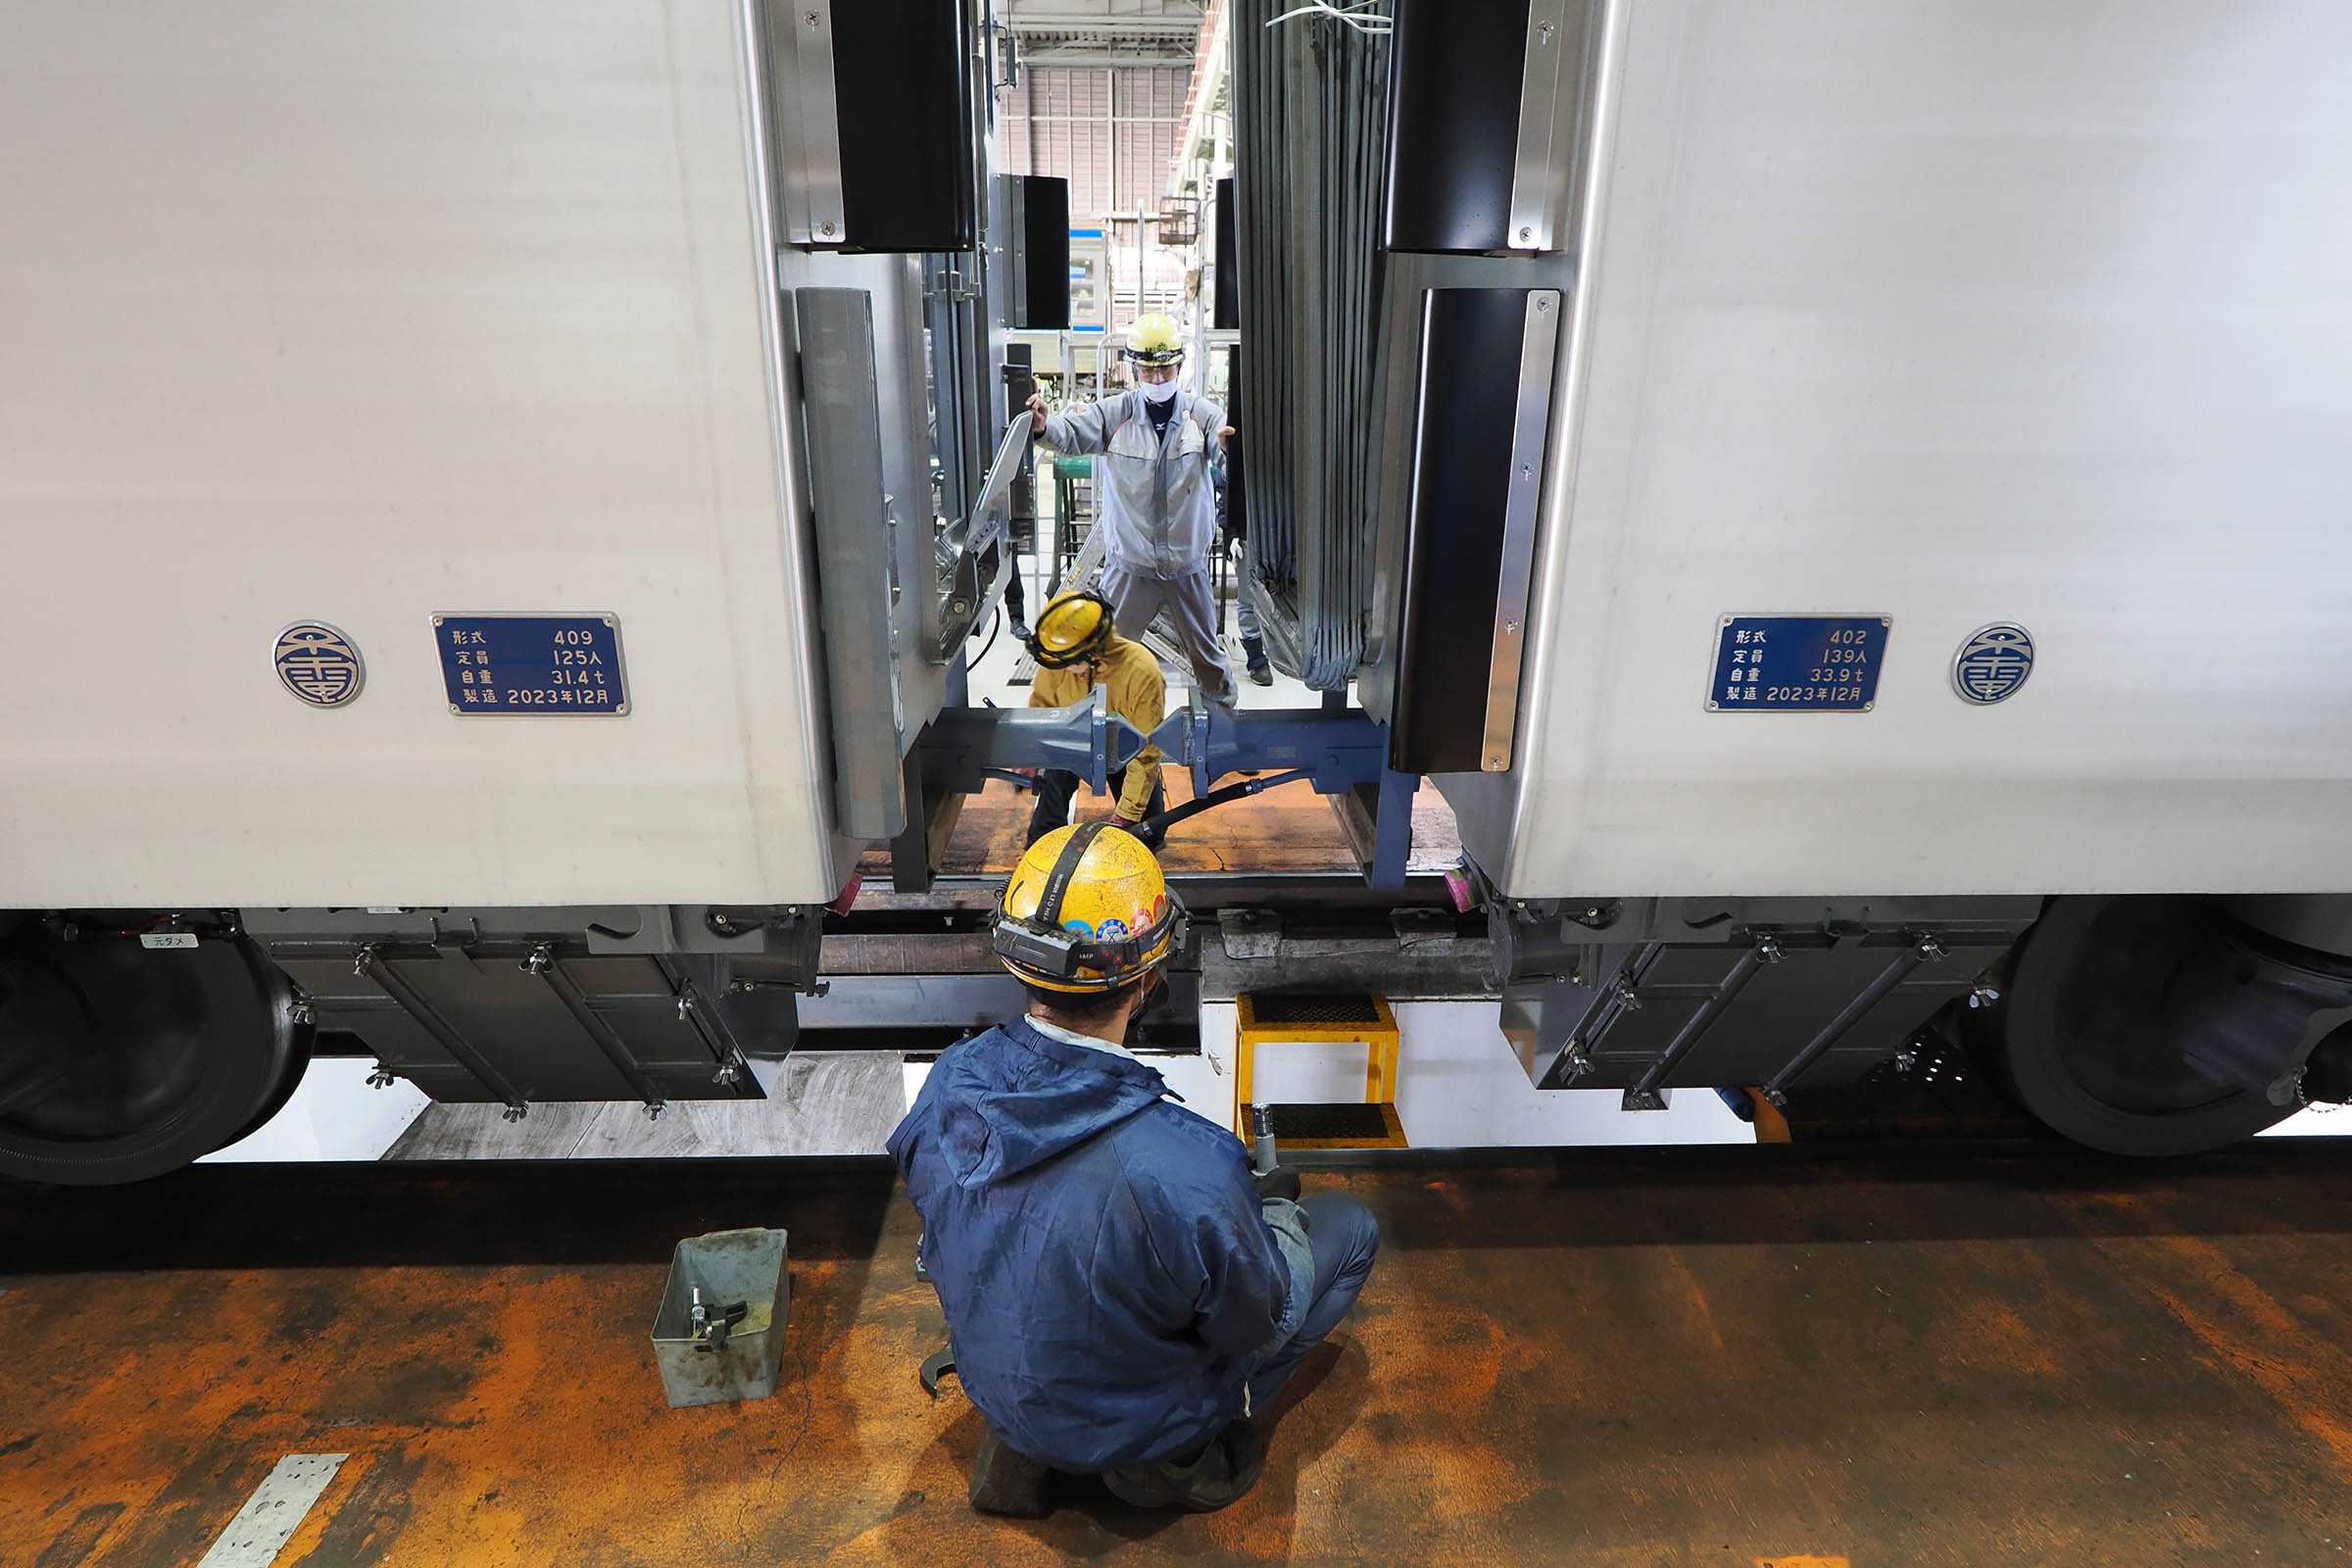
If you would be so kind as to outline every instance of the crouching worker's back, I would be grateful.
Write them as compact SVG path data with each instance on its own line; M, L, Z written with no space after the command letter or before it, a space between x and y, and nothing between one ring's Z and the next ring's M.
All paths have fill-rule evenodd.
M1300 1200L1295 1172L1254 1176L1238 1138L1170 1099L1160 1075L1123 1047L1128 1024L1161 984L1161 970L1181 945L1184 915L1149 850L1119 828L1093 822L1049 833L1025 854L998 907L996 949L1032 997L1028 1015L944 1052L889 1145L925 1223L923 1253L950 1326L959 1380L988 1422L970 1489L973 1506L987 1512L1042 1515L1049 1472L1096 1477L1134 1505L1216 1509L1244 1494L1262 1469L1263 1447L1249 1422L1351 1305L1373 1264L1379 1230L1369 1210L1341 1194Z

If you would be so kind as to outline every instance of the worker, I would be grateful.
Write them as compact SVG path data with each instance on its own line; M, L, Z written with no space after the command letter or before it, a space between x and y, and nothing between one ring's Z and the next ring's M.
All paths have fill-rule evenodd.
M1135 1506L1214 1510L1246 1494L1262 1469L1265 1447L1250 1423L1349 1308L1373 1267L1380 1228L1368 1208L1344 1194L1301 1196L1297 1172L1281 1166L1256 1176L1237 1135L1171 1099L1159 1073L1125 1047L1130 1025L1163 985L1163 968L1184 944L1186 915L1151 852L1117 825L1095 821L1059 829L1028 848L998 901L992 940L1001 961L1026 987L1026 1015L944 1051L888 1145L925 1225L920 1253L948 1319L956 1373L986 1422L968 1493L976 1510L1042 1517L1050 1472L1100 1476L1112 1494Z
M1055 596L1041 613L1029 645L1038 665L1028 704L1034 708L1063 708L1083 700L1098 683L1105 688L1109 709L1148 737L1164 718L1165 683L1156 659L1141 645L1116 634L1112 605L1098 591L1065 591ZM1112 816L1156 851L1162 834L1160 829L1142 830L1138 825L1165 808L1158 748L1149 745L1108 779L1116 800ZM1033 845L1055 828L1067 825L1080 779L1074 771L1042 768L1037 775L1027 843Z
M1178 377L1184 356L1175 322L1164 314L1138 317L1122 352L1138 383L1135 388L1050 416L1042 393L1029 399L1033 432L1060 453L1100 454L1095 491L1105 544L1100 586L1116 609L1117 631L1138 639L1164 606L1199 688L1212 702L1231 707L1239 693L1218 636L1208 558L1213 532L1211 465L1232 434L1220 406L1181 389Z

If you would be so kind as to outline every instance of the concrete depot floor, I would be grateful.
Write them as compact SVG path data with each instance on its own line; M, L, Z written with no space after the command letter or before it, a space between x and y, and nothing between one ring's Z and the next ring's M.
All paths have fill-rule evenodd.
M1375 1205L1389 1241L1358 1312L1274 1414L1264 1482L1225 1514L1172 1518L1128 1512L1087 1482L1046 1522L979 1520L962 1501L980 1420L952 1383L935 1404L916 1386L915 1362L943 1339L935 1298L912 1275L915 1218L885 1167L780 1162L198 1169L132 1191L0 1190L0 1563L34 1568L194 1563L282 1453L352 1454L278 1563L523 1565L1113 1563L2034 1564L2331 1563L2352 1537L2352 1150L2328 1140L2162 1166L2122 1164L2045 1146L1831 1154L1798 1149L1575 1152L1515 1166L1430 1163L1311 1174ZM791 1230L793 1296L784 1387L771 1401L672 1412L663 1406L646 1337L675 1237L761 1221Z

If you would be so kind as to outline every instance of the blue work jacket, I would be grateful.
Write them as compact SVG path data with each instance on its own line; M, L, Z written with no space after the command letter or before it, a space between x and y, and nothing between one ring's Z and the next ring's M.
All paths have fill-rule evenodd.
M1161 1075L1138 1059L1053 1040L1020 1019L945 1051L889 1144L924 1222L923 1256L946 1311L963 1389L1014 1450L1075 1474L1130 1467L1189 1451L1244 1411L1247 1373L1298 1328L1312 1272L1303 1217L1296 1203L1258 1198L1243 1145L1233 1133L1169 1101Z

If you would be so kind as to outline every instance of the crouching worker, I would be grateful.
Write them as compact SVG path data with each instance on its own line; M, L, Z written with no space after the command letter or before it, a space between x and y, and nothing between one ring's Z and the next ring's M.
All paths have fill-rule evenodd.
M1066 591L1055 596L1040 615L1028 645L1039 666L1028 705L1034 708L1064 708L1083 700L1098 683L1105 689L1109 710L1149 736L1164 718L1165 682L1156 659L1141 644L1116 635L1113 610L1105 597L1091 591ZM1116 800L1112 815L1131 832L1147 817L1158 814L1165 807L1158 749L1149 745L1108 780ZM1038 773L1027 842L1032 845L1070 820L1070 808L1082 781L1074 771L1048 768ZM1162 833L1139 833L1148 847L1156 850Z
M1255 1178L1238 1137L1170 1099L1160 1075L1123 1047L1129 1023L1162 986L1162 969L1182 945L1185 916L1153 858L1132 835L1103 822L1057 829L1027 851L1001 897L995 923L995 951L1029 991L1028 1015L944 1052L889 1145L925 1224L922 1253L949 1322L959 1380L987 1421L968 1494L980 1511L1041 1517L1049 1472L1101 1476L1112 1494L1136 1506L1215 1510L1245 1494L1263 1467L1264 1447L1250 1423L1352 1304L1374 1262L1379 1227L1368 1209L1346 1195L1318 1194L1299 1202L1297 1174L1282 1168Z

